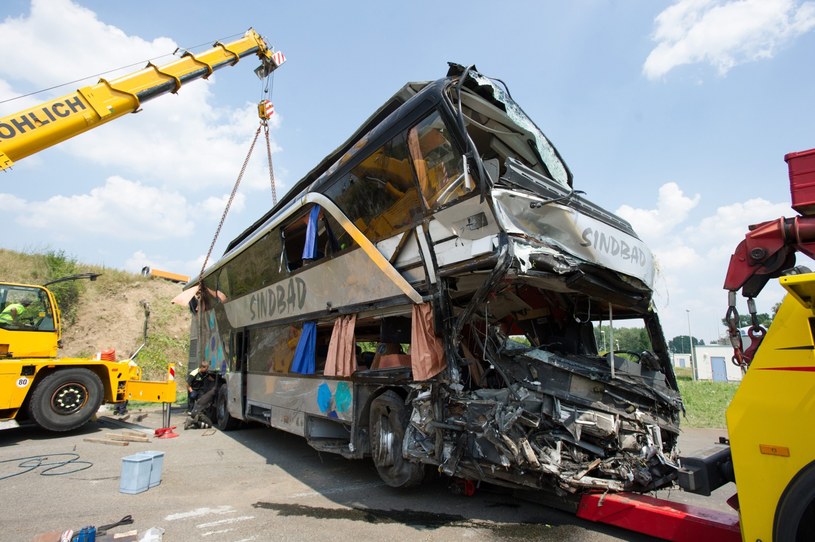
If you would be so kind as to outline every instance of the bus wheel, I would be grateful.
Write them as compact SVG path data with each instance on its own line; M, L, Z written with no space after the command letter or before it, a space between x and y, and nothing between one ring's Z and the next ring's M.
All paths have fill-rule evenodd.
M94 416L100 407L103 396L103 386L98 376L93 372L84 368L60 369L47 376L38 384L32 394L29 408L31 416L38 425L50 431L68 431L82 426Z
M369 429L371 451L374 463L381 478L387 485L398 488L415 486L420 484L424 476L424 465L407 461L402 454L402 448L405 431L408 424L408 417L403 399L396 392L389 390L374 399L370 406Z
M228 407L228 395L226 385L222 385L219 390L216 401L216 419L215 424L218 429L222 431L229 431L237 428L239 424L239 420L235 419L229 414Z

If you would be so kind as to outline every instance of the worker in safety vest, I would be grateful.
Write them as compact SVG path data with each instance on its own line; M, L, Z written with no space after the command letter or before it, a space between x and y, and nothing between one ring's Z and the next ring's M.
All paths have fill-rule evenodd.
M25 298L18 303L9 303L0 313L0 323L5 324L11 324L18 323L22 315L25 311L27 307L31 305L32 301L30 298Z

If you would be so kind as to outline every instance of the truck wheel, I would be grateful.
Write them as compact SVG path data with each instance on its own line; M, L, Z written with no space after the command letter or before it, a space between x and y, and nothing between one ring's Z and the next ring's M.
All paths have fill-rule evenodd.
M231 416L228 410L228 395L226 385L222 385L219 390L216 401L216 419L215 424L218 429L222 431L229 431L235 429L239 426L239 421Z
M93 417L100 407L103 397L103 386L98 376L93 372L84 368L59 369L47 376L37 385L32 394L29 409L31 416L37 424L47 430L61 432L75 429L83 425Z
M420 484L424 476L424 465L408 461L403 457L402 449L405 432L409 420L403 399L394 391L388 390L373 400L370 407L369 424L370 445L374 463L381 478L389 486L399 488L413 487Z
M774 535L773 539L779 542L801 542L815 540L815 463L811 463L794 477L781 496L776 512L774 524Z

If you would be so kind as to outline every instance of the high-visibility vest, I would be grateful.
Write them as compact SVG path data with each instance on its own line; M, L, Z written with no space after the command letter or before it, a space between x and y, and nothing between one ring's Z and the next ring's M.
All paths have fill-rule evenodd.
M14 310L16 314L16 318L19 318L25 309L23 305L19 303L13 303L8 305L0 314L0 322L5 323L13 323L15 320L15 316L11 314Z

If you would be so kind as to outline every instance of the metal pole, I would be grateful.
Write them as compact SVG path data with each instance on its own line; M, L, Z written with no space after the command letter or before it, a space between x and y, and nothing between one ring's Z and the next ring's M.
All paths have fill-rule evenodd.
M686 309L688 324L688 331L690 351L690 359L692 374L692 379L693 381L697 380L697 375L695 359L694 354L694 348L691 330L690 317L690 310Z
M610 375L613 380L615 377L615 370L614 347L614 339L613 314L612 305L613 304L609 303L609 333L610 335L609 340L610 350L608 355L609 359L610 369Z

